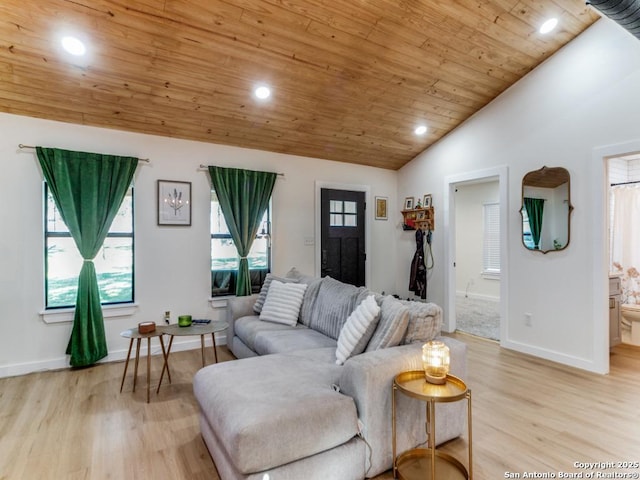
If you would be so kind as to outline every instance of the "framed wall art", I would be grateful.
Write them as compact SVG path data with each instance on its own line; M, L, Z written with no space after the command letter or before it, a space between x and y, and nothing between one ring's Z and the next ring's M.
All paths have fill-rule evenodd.
M425 194L423 198L423 208L428 208L433 206L432 203L432 195L430 194Z
M414 208L414 197L406 197L404 203L404 209L406 210L410 210Z
M388 218L387 208L388 202L388 197L376 196L375 199L375 220L387 220Z
M157 180L158 206L158 215L157 219L158 225L181 226L191 226L191 182L174 181L164 180Z

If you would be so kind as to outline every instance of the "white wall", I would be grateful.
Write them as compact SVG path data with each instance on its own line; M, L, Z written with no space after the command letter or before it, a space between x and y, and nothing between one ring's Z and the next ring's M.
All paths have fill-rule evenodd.
M602 19L453 132L405 166L399 173L398 194L400 198L416 191L432 191L436 210L436 230L434 238L435 267L431 275L429 299L446 306L443 235L437 225L442 225L443 177L508 164L508 241L507 248L509 283L505 335L501 341L504 346L597 372L608 372L608 342L606 326L606 279L598 262L604 250L605 213L597 206L604 202L604 164L593 151L602 146L640 139L640 42L610 20ZM565 167L570 171L572 204L576 207L571 216L571 244L565 251L544 254L524 250L520 237L520 188L523 175L544 165ZM399 254L398 284L403 286L412 253L411 240L401 235L398 242ZM532 327L525 326L524 313L532 313Z
M456 185L455 202L456 270L456 288L457 294L467 295L471 297L498 300L500 296L500 284L499 279L490 279L483 277L484 213L483 208L486 203L499 203L499 185L497 181Z
M277 180L273 196L273 272L284 273L293 266L304 272L314 274L314 246L305 245L305 238L316 237L314 211L316 181L338 184L362 185L369 189L371 206L375 195L389 197L389 212L400 211L397 201L397 172L336 162L181 140L48 121L0 113L0 191L6 201L0 211L0 375L4 376L69 365L64 353L70 335L71 323L46 324L39 313L43 308L43 260L42 175L33 150L18 150L18 143L150 158L152 163L139 166L135 179L135 262L137 312L131 316L107 319L105 323L110 359L124 358L128 344L118 333L143 321L162 321L164 310L171 310L174 320L181 313L217 319L223 312L213 310L210 304L210 253L209 220L210 188L208 174L198 169L200 164L225 166L281 172L286 176ZM396 253L393 221L375 221L373 207L367 213L371 244L367 247L371 281L369 287L376 291L395 291L394 275ZM157 227L156 222L156 182L159 178L192 182L192 227ZM199 346L196 339L188 345Z

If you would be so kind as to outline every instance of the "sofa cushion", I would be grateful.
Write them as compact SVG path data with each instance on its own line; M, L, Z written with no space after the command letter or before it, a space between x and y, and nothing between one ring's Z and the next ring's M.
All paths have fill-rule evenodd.
M365 289L344 283L327 276L322 279L312 311L309 327L334 339L337 340L344 325L348 317L355 308L358 302L359 296Z
M272 280L267 296L260 315L260 320L273 322L293 326L297 324L304 293L307 287L307 284L288 283L284 283L277 280Z
M260 314L264 305L271 283L274 279L284 283L290 282L291 283L297 283L300 281L296 278L281 277L268 273L265 278L264 283L263 283L259 294L253 307L254 313Z
M442 308L433 303L426 303L414 301L401 301L409 310L409 321L405 335L402 344L408 344L418 342L426 342L435 338L441 333L442 323Z
M258 333L255 338L254 349L260 355L264 355L276 353L285 353L303 349L310 350L327 347L336 347L336 341L316 331L303 326L295 328L290 328L287 330L281 330L263 331Z
M406 332L409 320L409 309L391 295L379 298L381 309L379 322L375 331L366 348L367 352L375 350L387 348L399 345L402 341Z
M277 355L269 355L212 365L198 371L194 378L194 391L203 416L219 438L224 439L226 452L234 466L244 475L269 469L334 448L347 442L358 433L357 409L352 398L337 392L333 387L339 377L342 367L319 362L299 356Z
M364 299L349 316L341 331L337 342L336 357L336 364L341 365L351 356L362 353L365 349L375 330L379 320L380 308L375 299L375 295L371 294Z
M285 325L269 322L260 321L258 315L248 316L238 318L234 324L234 333L246 346L255 351L255 345L256 337L260 332L271 331L288 330L298 328L308 328L303 326L292 327Z
M309 282L303 298L299 318L300 323L308 327L311 325L312 317L318 293L323 280L322 278L318 278L313 281Z

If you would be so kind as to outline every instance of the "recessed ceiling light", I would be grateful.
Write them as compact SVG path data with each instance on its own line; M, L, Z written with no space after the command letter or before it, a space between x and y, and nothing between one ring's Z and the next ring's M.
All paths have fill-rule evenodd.
M264 100L270 97L271 95L271 91L269 87L262 85L255 88L254 93L255 97L259 99Z
M427 126L423 125L422 125L415 127L414 133L417 135L424 135L427 131Z
M69 53L76 56L80 56L86 54L86 47L82 41L75 37L70 36L66 36L61 39L62 47Z
M543 23L538 31L542 34L546 34L550 32L557 26L558 22L557 18L550 18Z

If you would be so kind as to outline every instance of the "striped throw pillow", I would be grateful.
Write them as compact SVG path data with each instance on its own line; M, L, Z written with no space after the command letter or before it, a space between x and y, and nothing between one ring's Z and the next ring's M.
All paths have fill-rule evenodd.
M362 353L365 349L376 328L379 318L380 308L375 299L375 295L369 295L366 299L362 301L354 311L349 316L340 333L338 340L336 354L336 364L341 365L350 357Z
M261 312L259 316L260 320L283 324L293 326L297 324L299 313L303 298L307 285L295 283L284 283L277 280L273 280L270 286Z
M277 280L283 283L298 283L300 279L294 278L289 278L279 277L274 275L270 273L267 273L258 297L253 307L253 309L256 314L260 314L267 296L272 280Z

